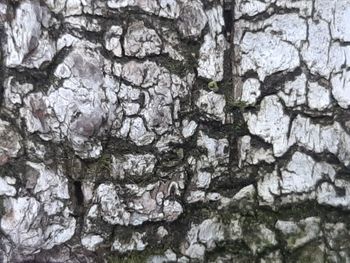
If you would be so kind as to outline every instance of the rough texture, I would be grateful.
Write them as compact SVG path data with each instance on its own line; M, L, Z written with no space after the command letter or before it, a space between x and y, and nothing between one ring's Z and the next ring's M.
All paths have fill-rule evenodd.
M78 263L129 262L350 262L350 66L350 8L348 0L43 0L0 0L0 262Z

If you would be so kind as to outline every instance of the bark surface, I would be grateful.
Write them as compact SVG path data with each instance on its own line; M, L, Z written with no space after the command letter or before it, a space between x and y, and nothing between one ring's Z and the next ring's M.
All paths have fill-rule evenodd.
M350 4L347 0L61 0L0 0L0 262L66 262L70 263L121 262L350 262L350 67Z

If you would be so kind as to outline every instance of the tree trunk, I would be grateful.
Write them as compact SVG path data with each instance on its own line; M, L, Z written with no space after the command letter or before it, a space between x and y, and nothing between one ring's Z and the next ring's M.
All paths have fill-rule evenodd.
M304 262L350 262L350 110L350 5L348 0L59 0L0 0L0 234L0 262Z

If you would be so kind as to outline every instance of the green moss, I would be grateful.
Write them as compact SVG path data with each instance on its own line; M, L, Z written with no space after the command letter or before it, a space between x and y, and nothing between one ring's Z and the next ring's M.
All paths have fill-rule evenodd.
M187 62L187 67L193 69L193 68L197 68L198 66L198 61L196 53L191 53L189 57L188 55Z
M312 216L318 216L322 217L322 216L326 215L327 217L332 215L331 210L330 212L328 208L320 206L315 202L313 201L308 201L297 204L294 204L282 207L278 210L278 215L279 219L284 220L288 220L292 219L296 221Z
M189 72L193 72L195 68L199 67L198 66L198 63L195 55L193 54L189 54L185 61L179 61L167 58L165 59L163 58L159 59L159 61L160 65L164 67L170 71L172 73L177 75L181 77L183 77Z
M303 248L301 252L293 261L293 262L304 263L321 263L325 262L324 256L324 252L315 244L314 245L310 245Z
M4 203L3 204L4 200L2 199L0 199L0 216L3 216L5 214L5 210Z
M291 236L286 239L287 245L289 247L293 247L297 240L298 239L296 235L293 235Z
M229 225L233 219L234 220L239 219L238 213L240 212L237 211L222 211L219 215L219 217L222 223L226 224L224 225Z
M208 88L211 90L215 92L219 91L219 87L216 81L210 81L208 84Z
M237 108L241 110L241 111L245 109L245 108L249 106L246 102L237 100L231 96L227 96L226 99L228 107L229 105L232 108Z
M100 158L96 160L96 162L90 165L89 166L87 170L88 173L91 174L95 175L96 174L100 174L106 172L110 173L111 171L111 156L108 154L103 154Z
M182 75L187 72L185 71L187 70L183 63L179 61L175 61L170 59L166 60L164 60L163 64L162 62L162 66L166 67L171 73L174 73L180 75Z
M131 255L121 256L112 256L108 258L107 262L110 263L142 263L147 261L147 259L144 255L140 254L129 254Z
M235 123L234 123L233 127L235 132L239 132L242 131L243 127L242 123L238 122L237 122Z
M128 253L129 254L117 255L108 257L107 262L110 263L142 263L147 262L148 259L152 256L160 255L164 255L165 252L167 248L166 248L161 245L160 246L162 247L151 246L147 248L143 251L136 251Z
M276 222L278 219L277 215L275 212L268 210L263 210L265 211L260 210L256 210L254 216L256 220L262 223L266 223L267 225L274 226Z

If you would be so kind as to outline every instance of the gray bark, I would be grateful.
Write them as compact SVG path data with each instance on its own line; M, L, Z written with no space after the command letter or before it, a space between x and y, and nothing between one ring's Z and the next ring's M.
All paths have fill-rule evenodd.
M348 0L235 0L0 0L0 252L0 262L350 262L350 167L350 76L348 62L350 58L350 6Z

